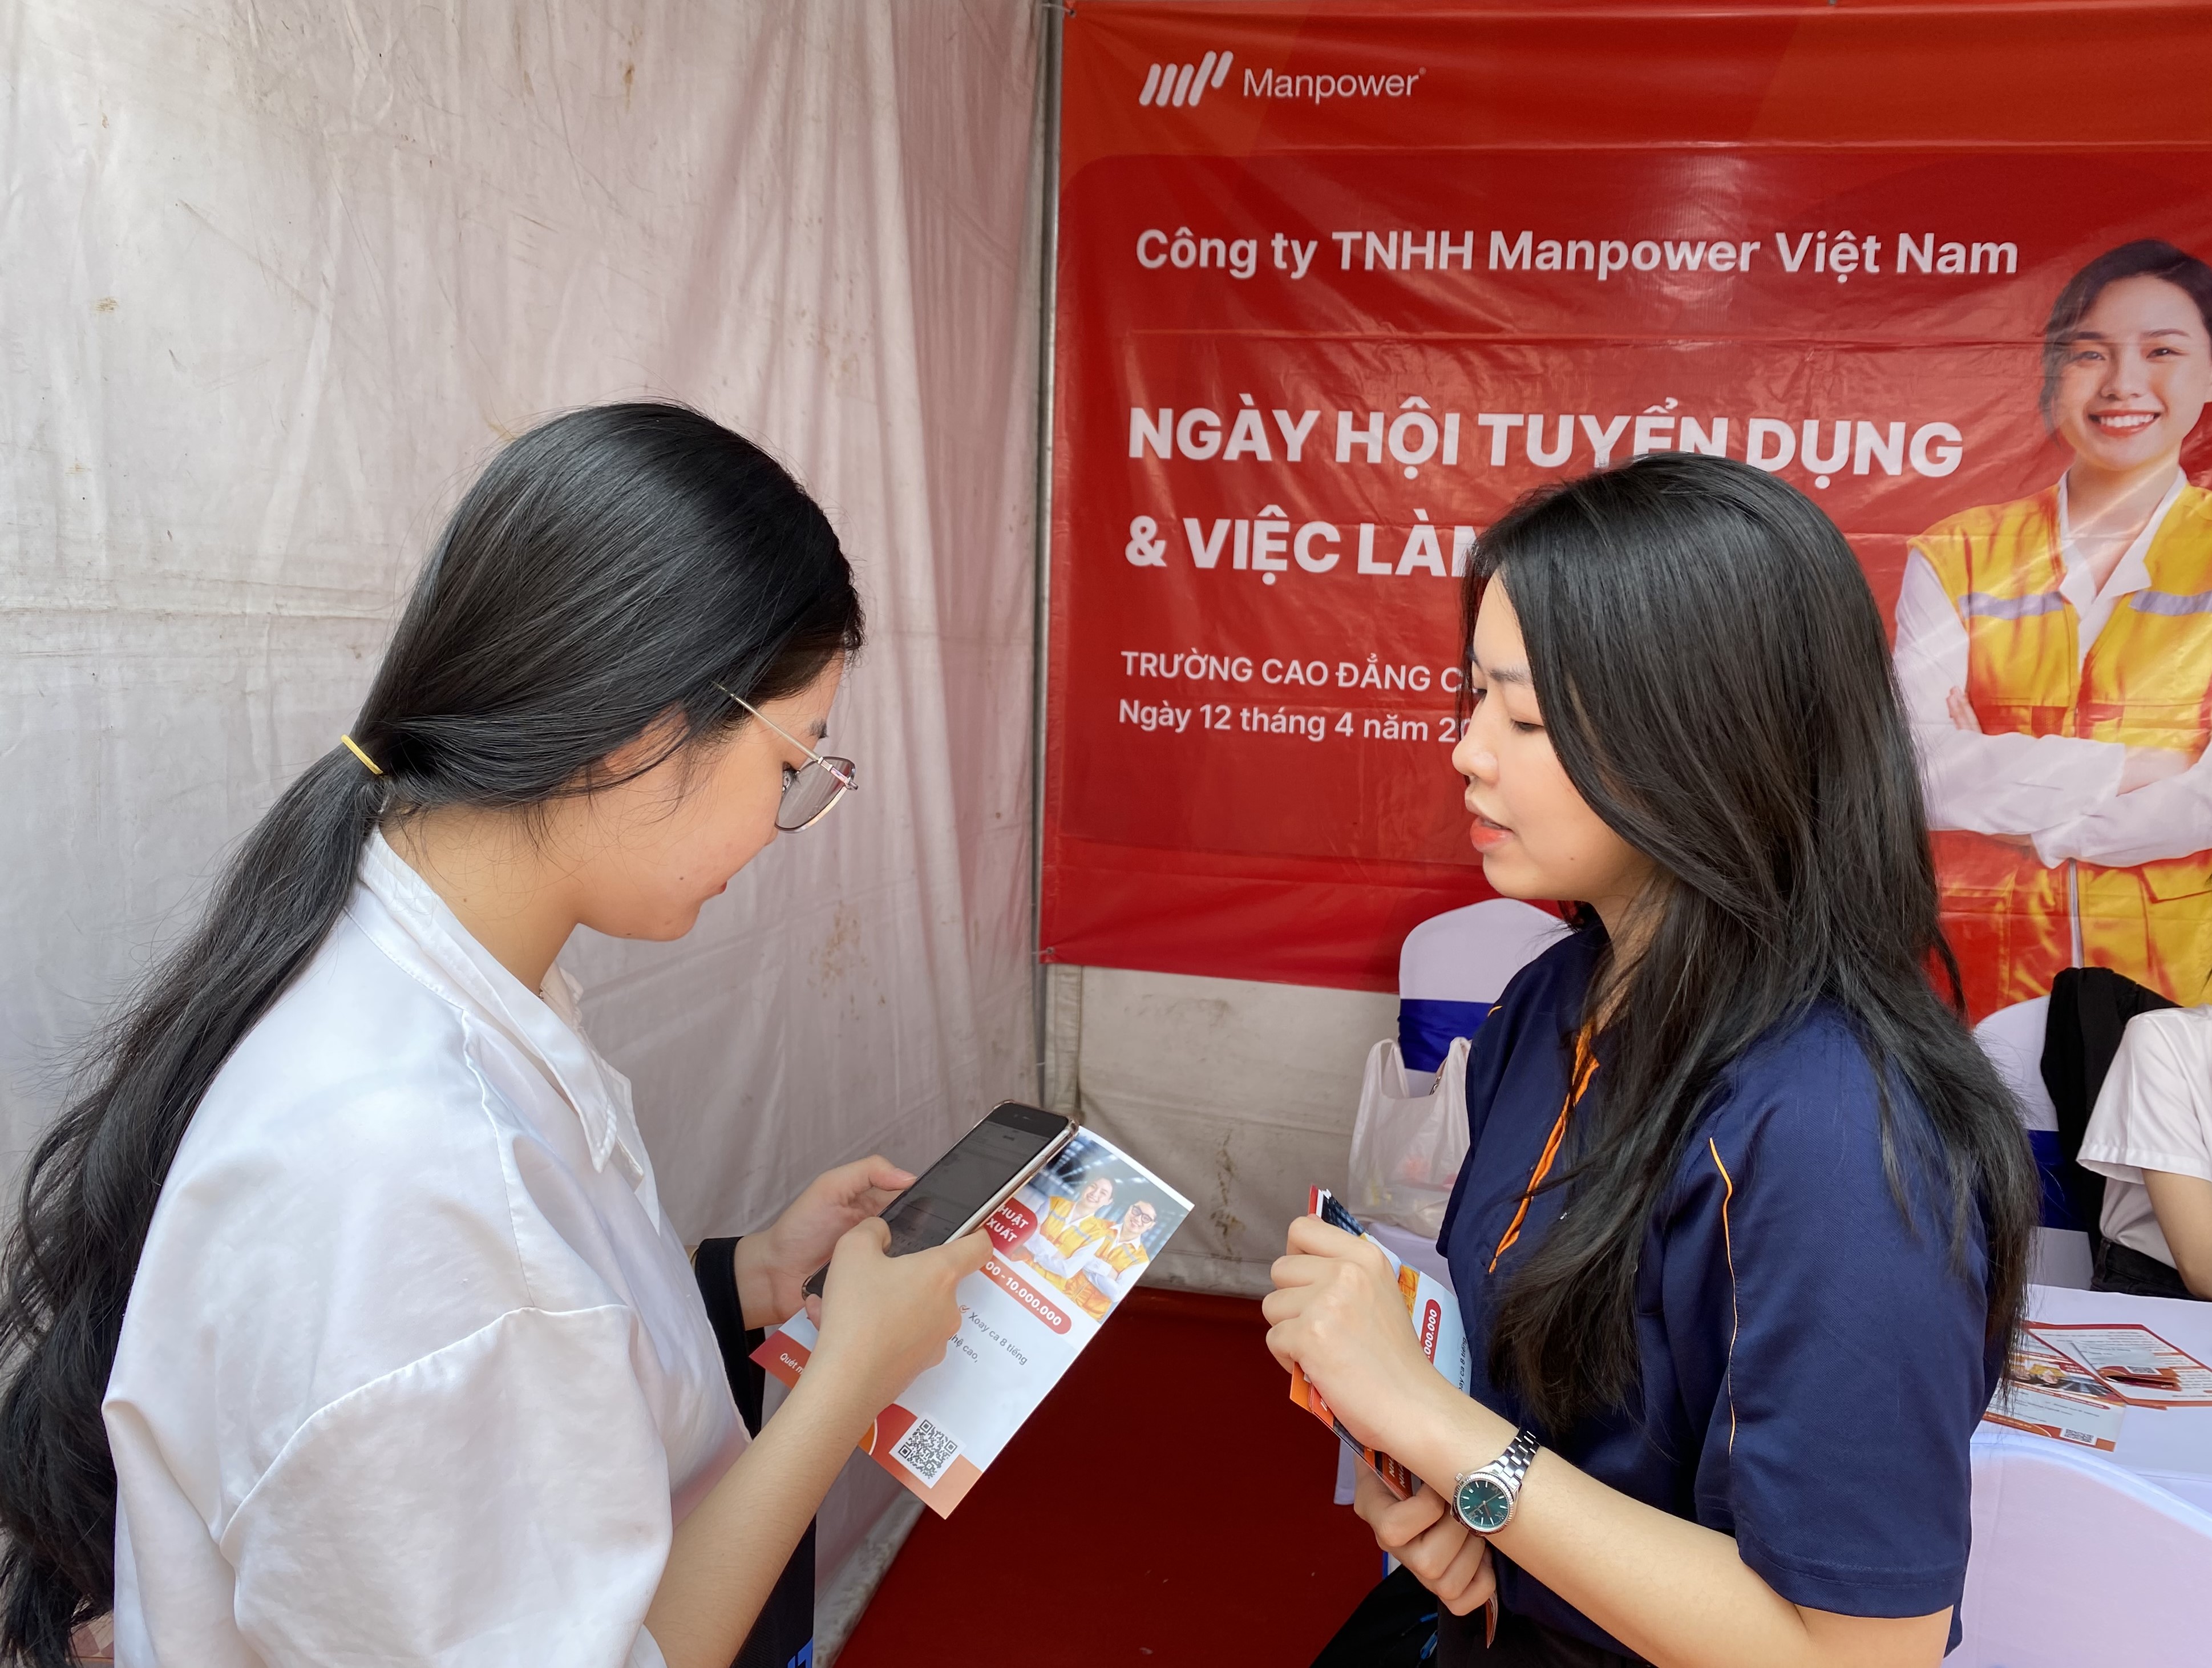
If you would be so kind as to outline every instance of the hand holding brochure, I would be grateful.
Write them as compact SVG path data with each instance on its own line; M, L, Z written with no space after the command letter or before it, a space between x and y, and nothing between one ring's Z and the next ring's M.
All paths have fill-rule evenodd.
M1377 1246L1396 1273L1399 1289L1424 1352L1440 1373L1466 1394L1472 1385L1472 1362L1455 1296L1437 1280L1407 1265L1369 1233L1328 1190L1316 1186L1310 1190L1310 1213ZM1293 1363L1290 1397L1336 1432L1340 1439L1401 1499L1411 1497L1424 1482L1388 1454L1364 1446L1331 1413L1321 1394Z
M939 1364L922 1373L879 1416L860 1447L942 1517L952 1510L1059 1380L1191 1210L1191 1202L1107 1141L1083 1129L985 1224L994 1247L981 1270L959 1283L962 1324ZM784 1323L752 1355L768 1373L790 1385L802 1373L818 1334L802 1312Z

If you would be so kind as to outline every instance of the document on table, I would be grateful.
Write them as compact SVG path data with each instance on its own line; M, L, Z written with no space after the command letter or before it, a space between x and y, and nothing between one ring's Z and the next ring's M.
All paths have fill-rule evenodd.
M2125 1408L2087 1367L2043 1341L2032 1324L2015 1333L2009 1355L2007 1377L1983 1416L1989 1421L2108 1452L2115 1450Z
M2142 1324L2116 1323L2054 1324L2029 1322L2028 1329L2042 1342L2087 1367L2110 1394L2134 1407L2212 1407L2212 1370Z

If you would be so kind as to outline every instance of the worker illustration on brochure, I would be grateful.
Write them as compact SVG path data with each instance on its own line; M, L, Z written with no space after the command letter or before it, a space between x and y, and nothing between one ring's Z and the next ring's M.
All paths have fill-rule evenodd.
M984 1223L994 1247L982 1269L959 1286L963 1324L939 1364L921 1375L878 1419L862 1448L942 1517L951 1513L1091 1340L1190 1212L1191 1202L1126 1154L1091 1131L1082 1129ZM769 1373L789 1385L802 1372L818 1333L802 1312L771 1334L753 1355Z
M2125 1407L2094 1371L2037 1336L2031 1324L2017 1330L2011 1343L2008 1373L1983 1416L1987 1421L2111 1452L2117 1446Z

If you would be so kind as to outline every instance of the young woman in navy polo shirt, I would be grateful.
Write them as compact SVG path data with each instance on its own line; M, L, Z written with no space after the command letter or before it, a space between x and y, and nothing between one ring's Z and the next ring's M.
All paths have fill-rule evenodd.
M1747 466L1684 454L1650 457L1528 500L1487 534L1468 594L1470 720L1455 756L1489 884L1505 896L1579 900L1575 928L1515 979L1476 1037L1468 1070L1471 1143L1439 1243L1449 1257L1477 1361L1473 1397L1460 1396L1421 1357L1380 1253L1310 1217L1294 1223L1266 1306L1278 1359L1297 1361L1353 1432L1401 1458L1429 1486L1402 1503L1364 1477L1358 1507L1381 1542L1440 1598L1439 1661L1880 1668L1936 1663L1954 1641L1969 1543L1969 1438L1996 1385L2022 1289L2035 1200L2032 1161L2009 1100L1929 970L1956 995L1956 971L1942 940L1917 778L1876 606L1845 540L1806 497Z

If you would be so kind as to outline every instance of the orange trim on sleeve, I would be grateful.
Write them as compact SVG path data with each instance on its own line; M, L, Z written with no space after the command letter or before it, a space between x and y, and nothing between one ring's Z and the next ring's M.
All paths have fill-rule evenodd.
M1598 1064L1590 1045L1587 1030L1577 1035L1572 1087L1559 1111L1510 1225L1495 1250L1486 1273L1494 1273L1501 1256L1516 1242L1533 1196L1545 1180L1563 1142L1571 1111L1584 1093Z
M1729 1220L1729 1208L1733 1196L1732 1179L1720 1157L1714 1140L1709 1136L1708 1144L1712 1160L1724 1184L1723 1210L1724 1248L1731 1280L1732 1325L1728 1365L1723 1374L1728 1386L1730 1416L1729 1451L1731 1454L1736 1429L1736 1415L1733 1400L1732 1371L1733 1354L1740 1328L1740 1302L1737 1296Z

